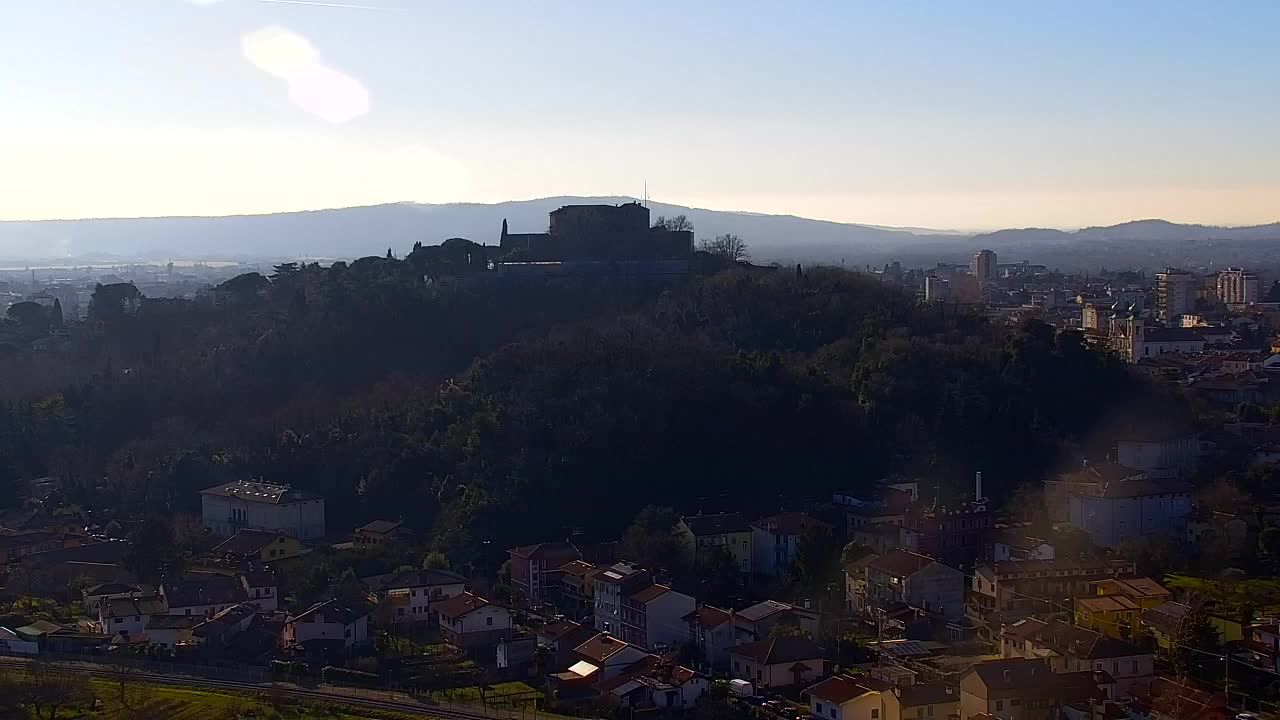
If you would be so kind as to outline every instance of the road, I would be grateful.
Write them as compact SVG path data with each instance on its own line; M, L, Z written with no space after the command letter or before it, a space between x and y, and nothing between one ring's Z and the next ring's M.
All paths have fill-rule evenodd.
M132 679L171 685L230 690L263 694L269 692L293 699L319 701L349 706L384 710L452 720L503 720L518 719L533 720L538 716L536 711L525 712L497 710L475 711L415 700L407 695L374 690L344 689L309 689L286 683L253 683L211 679L182 675L160 674L142 671L129 671ZM95 677L110 678L118 677L121 673L109 666L82 662L54 662L53 666L68 672L84 673ZM7 657L0 660L0 668L26 669L33 661L19 658ZM375 694L383 694L383 698L370 697ZM402 699L391 699L398 695Z

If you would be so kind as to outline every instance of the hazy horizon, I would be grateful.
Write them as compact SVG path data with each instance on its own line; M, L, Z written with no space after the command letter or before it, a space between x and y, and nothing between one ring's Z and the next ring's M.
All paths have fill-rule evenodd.
M490 203L565 195L644 195L674 204L883 226L975 231L1022 227L1079 228L1150 218L1230 227L1270 223L1280 191L1280 142L1272 127L1280 99L1270 91L1280 58L1267 30L1280 23L1280 5L1238 2L1232 8L1151 2L1048 5L1013 2L892 4L821 3L798 10L712 2L693 7L664 1L641 7L564 2L547 7L505 3L459 6L388 0L341 3L284 3L259 0L47 0L14 6L0 32L0 97L21 111L0 115L0 219L217 216L365 206L397 201Z
M925 227L917 225L898 225L808 216L785 212L767 212L728 207L712 207L688 205L663 199L648 198L648 202L710 212L787 217L817 221L921 233L976 235L1008 230L1045 229L1072 232L1091 227L1103 227L1132 222L1165 221L1181 224L1228 228L1239 228L1265 225L1280 224L1280 219L1255 223L1233 224L1206 222L1194 220L1176 221L1161 217L1134 217L1110 223L1090 223L1074 226L1026 225L965 228L949 227ZM69 222L103 220L152 220L189 218L198 219L210 219L347 210L402 204L446 206L493 206L517 203L529 203L562 198L574 198L588 200L628 199L643 203L646 198L631 196L554 194L545 196L518 198L492 202L468 201L455 201L436 203L427 201L399 200L358 205L313 207L260 212L213 214L62 217L3 219L0 222Z

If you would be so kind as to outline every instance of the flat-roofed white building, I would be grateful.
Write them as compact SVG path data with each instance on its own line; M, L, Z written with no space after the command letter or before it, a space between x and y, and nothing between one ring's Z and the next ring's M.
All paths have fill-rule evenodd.
M201 491L203 524L214 535L228 537L245 528L275 531L284 533L303 540L321 538L326 534L324 498L314 493L294 489L289 486L250 481L236 481Z

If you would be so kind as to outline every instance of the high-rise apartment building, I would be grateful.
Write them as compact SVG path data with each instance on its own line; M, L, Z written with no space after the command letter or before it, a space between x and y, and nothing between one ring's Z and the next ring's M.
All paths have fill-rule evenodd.
M1260 299L1260 281L1256 275L1241 268L1228 268L1217 273L1217 296L1220 301L1227 304L1239 304L1252 305L1258 303Z
M983 248L973 255L970 264L970 270L972 275L981 283L994 279L996 275L997 257L995 252Z
M1193 309L1197 290L1197 280L1189 271L1172 268L1168 268L1156 274L1156 304L1157 316L1161 321L1169 322Z

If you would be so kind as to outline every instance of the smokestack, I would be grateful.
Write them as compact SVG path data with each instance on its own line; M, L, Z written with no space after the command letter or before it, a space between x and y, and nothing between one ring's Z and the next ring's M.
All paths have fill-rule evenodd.
M981 501L984 497L982 483L982 472L978 470L975 474L975 501Z

